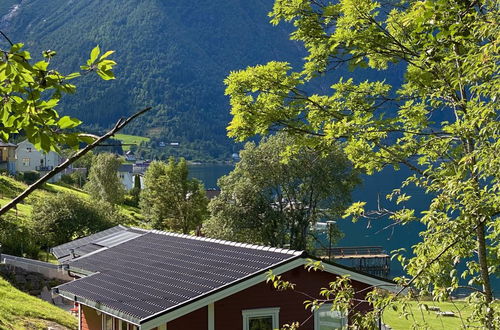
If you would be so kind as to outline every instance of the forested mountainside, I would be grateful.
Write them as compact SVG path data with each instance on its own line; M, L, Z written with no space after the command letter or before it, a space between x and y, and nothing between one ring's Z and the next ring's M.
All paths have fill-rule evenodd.
M54 59L54 66L67 73L77 70L87 57L90 50L98 43L105 50L116 50L114 58L118 63L115 72L117 79L110 83L91 77L80 80L77 94L68 97L60 108L62 113L76 116L86 124L105 128L115 123L120 116L125 116L144 106L153 105L157 109L128 129L129 133L152 137L152 141L181 142L189 159L191 155L225 158L237 148L226 136L225 127L230 119L228 101L224 94L223 80L230 71L273 60L284 60L298 64L305 54L299 45L289 41L286 27L272 27L267 16L273 5L273 0L199 0L193 1L151 0L1 0L0 5L0 27L14 42L24 42L33 55L47 49L57 50L58 54Z

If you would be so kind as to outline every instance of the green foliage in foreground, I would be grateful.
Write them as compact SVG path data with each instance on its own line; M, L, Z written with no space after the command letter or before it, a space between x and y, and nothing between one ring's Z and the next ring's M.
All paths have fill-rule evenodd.
M396 169L405 167L412 172L386 199L397 201L398 210L364 210L365 202L355 202L345 215L354 219L385 216L395 221L395 225L418 221L426 227L419 235L423 240L414 245L410 253L401 252L398 258L410 278L397 279L403 285L411 285L423 295L445 301L464 285L469 285L474 313L470 322L478 322L486 329L500 328L500 311L490 308L493 298L492 279L497 277L500 266L500 112L499 108L500 90L500 8L498 0L463 1L459 0L387 1L365 0L316 1L310 0L276 0L271 16L273 24L291 21L294 30L290 38L303 44L308 53L304 67L295 69L287 62L272 62L232 73L225 81L232 108L233 119L228 128L230 136L243 140L257 134L266 134L282 129L296 133L298 144L325 148L342 142L346 154L356 167L372 174L390 166ZM428 205L421 205L422 213L418 214L406 205L414 186L432 199ZM360 82L356 74L367 68L379 71L375 79ZM405 68L397 73L403 84L393 86L387 82L393 67ZM324 74L334 82L329 90L318 88L313 84ZM378 297L374 293L371 297L376 308L386 309L392 298ZM342 71L342 67L350 68L350 72Z
M85 65L80 67L81 71L65 75L49 67L52 59L57 53L51 49L43 52L43 61L34 61L29 52L24 49L24 43L10 44L3 36L0 40L0 91L1 104L0 111L0 139L6 142L13 135L23 132L29 141L34 144L37 149L46 151L55 150L62 144L77 148L80 142L90 142L94 139L69 131L82 123L78 119L67 116L60 116L57 107L63 95L75 92L76 88L70 81L94 70L104 80L114 79L112 68L116 63L108 58L114 51L108 51L102 55L98 46L93 49Z
M62 326L72 329L78 329L77 319L67 312L44 301L20 291L12 286L4 279L0 278L0 329L47 329L48 325L48 321L54 322Z

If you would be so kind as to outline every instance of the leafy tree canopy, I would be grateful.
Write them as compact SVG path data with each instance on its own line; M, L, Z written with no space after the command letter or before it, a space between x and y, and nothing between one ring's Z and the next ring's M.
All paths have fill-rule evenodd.
M387 214L398 223L418 220L427 228L420 234L423 240L413 248L414 257L400 257L405 269L412 277L411 284L439 299L445 299L468 282L472 293L469 298L476 308L472 318L490 329L500 326L499 312L489 308L493 298L491 280L498 269L500 230L498 218L500 213L499 184L500 163L498 138L500 132L498 99L500 95L499 65L500 7L497 0L463 1L449 0L399 1L347 0L334 1L276 0L271 15L272 23L291 22L295 28L290 37L303 43L308 53L303 68L295 72L286 62L272 62L232 73L226 80L226 93L230 96L233 118L228 128L230 136L243 140L255 134L266 134L272 129L284 129L302 135L302 143L327 147L340 140L348 157L355 165L371 174L391 164L395 169L405 166L414 171L390 197L404 207ZM403 190L410 185L420 187L433 198L426 211L419 216L403 205L410 197ZM393 87L386 82L386 70L396 65L404 68L403 86ZM363 68L378 70L380 79L358 82L353 78ZM316 89L311 84L322 76L335 80L329 91ZM346 213L357 217L366 215L363 202L354 204ZM338 75L339 69L346 65L352 73Z
M196 179L189 179L187 163L182 157L178 162L174 158L170 158L167 164L163 162L157 161L152 162L145 173L144 180L144 184L145 188L140 192L140 206L144 215L149 219L153 228L160 229L165 229L180 232L186 234L200 226L202 222L207 216L207 207L208 201L202 183Z
M121 164L121 160L116 155L108 153L104 153L96 155L92 159L92 164L88 176L88 181L85 185L84 188L94 199L104 201L113 204L120 204L123 200L125 193L125 189L118 175L118 170Z
M38 240L42 246L51 247L71 241L78 238L84 237L111 227L116 224L120 223L121 216L118 211L105 202L85 200L73 194L63 193L59 193L50 197L37 200L34 205L31 218Z
M334 220L339 218L351 202L351 192L359 181L357 173L340 150L333 149L326 156L306 146L296 150L283 162L281 155L293 142L293 138L285 134L278 134L264 139L257 145L252 142L246 144L245 148L241 153L241 160L230 174L221 178L218 183L221 188L221 194L210 202L211 219L204 225L204 231L208 236L226 239L265 244L282 247L286 245L294 249L305 250L312 240L314 233L313 226L320 220Z

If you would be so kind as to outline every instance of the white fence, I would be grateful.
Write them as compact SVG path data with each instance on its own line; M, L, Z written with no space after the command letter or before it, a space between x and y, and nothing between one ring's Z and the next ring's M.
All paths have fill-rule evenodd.
M21 268L27 271L39 273L43 275L48 278L61 280L66 281L70 281L74 279L65 271L61 265L57 265L41 261L24 258L1 253L0 258L0 263L3 263L7 265L10 265Z

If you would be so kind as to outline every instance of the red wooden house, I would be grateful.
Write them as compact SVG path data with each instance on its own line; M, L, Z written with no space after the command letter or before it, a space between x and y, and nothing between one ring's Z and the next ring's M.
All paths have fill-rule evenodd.
M119 226L97 234L56 247L52 251L78 279L54 288L55 293L73 301L79 306L80 329L116 329L221 330L270 330L295 321L305 322L300 329L309 330L341 329L348 321L346 316L334 311L326 304L313 314L304 308L303 300L309 299L298 291L317 297L321 288L325 287L339 275L349 275L361 299L368 290L361 290L370 286L376 286L390 290L394 288L394 283L384 279L357 272L339 265L325 264L325 271L308 271L303 268L307 257L303 252L182 235L152 230L150 231ZM271 269L296 285L296 291L276 291L266 281L266 272ZM356 308L367 311L370 306L361 304Z

